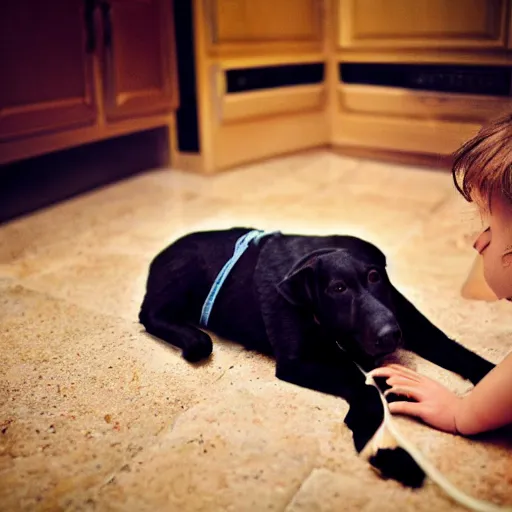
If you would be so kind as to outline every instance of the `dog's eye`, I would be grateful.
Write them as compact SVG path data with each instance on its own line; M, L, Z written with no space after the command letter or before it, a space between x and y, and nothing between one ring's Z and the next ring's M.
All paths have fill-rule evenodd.
M370 271L368 274L368 282L374 284L380 281L380 274L375 270L370 270Z
M342 293L346 291L347 289L347 287L342 283L338 283L333 287L333 291L337 293Z

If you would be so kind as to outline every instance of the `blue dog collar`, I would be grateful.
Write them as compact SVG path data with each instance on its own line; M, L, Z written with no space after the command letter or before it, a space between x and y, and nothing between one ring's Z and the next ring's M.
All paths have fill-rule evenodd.
M252 242L258 243L262 238L273 233L270 232L266 232L258 230L253 230L241 236L236 242L233 255L227 262L217 276L203 305L200 321L200 326L207 327L209 319L214 303L221 288L227 277L234 266L239 259L244 253Z

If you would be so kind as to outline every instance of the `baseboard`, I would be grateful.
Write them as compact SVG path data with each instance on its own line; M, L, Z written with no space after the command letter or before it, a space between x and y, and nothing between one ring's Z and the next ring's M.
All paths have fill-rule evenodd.
M270 157L317 147L324 147L328 145L328 127L325 119L326 115L323 110L313 112L309 112L292 115L271 117L265 119L220 125L215 129L213 138L214 158L214 172Z
M331 143L338 146L366 147L370 149L393 151L402 151L408 153L430 154L437 155L448 155L453 153L467 140L476 134L480 128L482 124L398 117L352 114L340 112L334 119L331 137Z
M128 177L148 169L160 168L168 164L161 151L162 140L167 138L164 127L83 145L0 166L0 223L22 216Z
M334 152L340 155L367 160L371 160L394 164L409 165L444 171L450 171L453 158L449 155L440 155L416 153L411 153L398 151L339 145L334 145L329 148Z

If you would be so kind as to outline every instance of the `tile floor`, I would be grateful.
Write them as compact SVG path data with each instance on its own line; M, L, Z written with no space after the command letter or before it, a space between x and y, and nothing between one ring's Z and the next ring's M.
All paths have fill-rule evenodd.
M411 300L441 328L490 360L497 362L511 349L512 317L509 304L466 301L459 292L473 259L470 239L479 222L472 209L457 197L448 173L358 160L318 151L268 161L209 178L166 169L150 172L0 226L0 510L211 511L323 511L460 510L430 481L419 491L406 490L393 481L382 481L355 452L343 419L348 409L344 401L276 380L271 360L219 339L210 362L196 366L188 365L175 349L147 336L136 320L150 259L173 239L189 231L243 225L288 232L356 234L377 243L389 256L391 278ZM398 418L400 427L456 485L472 495L501 504L512 504L512 443L505 433L470 440L436 432L411 420ZM463 380L404 352L403 361L461 392L469 387Z

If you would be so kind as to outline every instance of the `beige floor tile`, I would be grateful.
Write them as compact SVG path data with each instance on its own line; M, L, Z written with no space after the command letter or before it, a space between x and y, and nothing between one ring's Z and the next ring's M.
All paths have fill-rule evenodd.
M101 230L107 228L111 224L117 224L123 222L127 225L136 223L139 218L151 213L155 216L159 207L164 212L172 206L177 212L190 199L197 197L191 192L162 188L145 175L141 175L111 186L90 193L0 226L0 263L5 264L29 256L55 244L67 244L72 245L71 241L81 234L89 230L95 230L101 238ZM161 219L166 218L162 214Z
M310 194L321 188L337 182L359 165L359 161L345 157L338 156L326 151L317 151L277 158L249 165L233 170L223 172L217 175L203 177L178 171L169 172L165 170L152 174L152 179L164 186L190 191L203 197L209 197L231 201L239 202L275 200L280 198L287 200L296 195Z
M187 411L166 435L161 436L159 443L135 459L138 469L137 473L120 474L113 485L101 489L99 499L110 504L107 510L229 510L236 511L283 510L299 487L301 482L317 463L319 439L330 435L330 429L336 429L342 417L333 398L300 392L293 386L274 381L263 385L241 384ZM370 471L347 449L346 460L360 466L360 471ZM166 474L165 480L158 476Z
M347 173L344 180L350 192L358 194L362 193L377 194L393 198L398 201L405 200L413 200L419 203L424 203L431 207L435 206L449 194L455 191L450 173L446 171L434 171L427 169L373 162L363 162L358 166Z
M241 226L308 234L350 233L377 243L388 255L390 277L409 298L443 330L477 352L498 363L512 348L510 303L465 301L459 291L473 260L471 241L479 220L457 198L449 174L346 158L322 150L274 159L208 178L167 169L152 171L1 226L0 231L0 510L231 510L236 511L285 510L289 512L349 510L458 510L432 483L415 493L378 477L354 452L350 434L342 422L348 408L344 401L276 380L273 360L245 350L235 344L215 339L212 359L201 365L186 364L177 350L147 335L136 321L150 259L174 239L190 231ZM416 422L400 418L399 427L457 485L474 495L500 503L511 502L510 438L494 435L472 441L436 432ZM462 393L469 383L405 351L399 355L401 361Z
M426 218L424 223L416 231L399 249L393 259L397 273L404 282L416 283L420 288L424 286L434 288L443 287L445 292L458 295L472 265L476 253L472 247L476 234L482 229L481 222L473 206L467 203L457 196L453 195L450 199L441 205L433 214Z
M103 198L103 190L90 197L96 204L92 207L85 202L80 209L81 223L74 225L74 215L61 212L60 207L26 219L26 225L21 221L0 228L5 240L14 239L13 244L5 244L4 263L0 263L0 275L12 276L23 278L53 270L72 260L88 254L101 253L125 253L152 256L162 248L176 238L194 229L196 225L218 214L225 204L223 200L167 193L165 188L157 187L158 193L148 196L138 192L137 183L133 183L130 191L126 194L124 206L118 205L123 212L118 214L118 210L112 205L108 206L108 197ZM91 211L88 218L83 211ZM49 227L53 225L58 226L53 230ZM48 235L47 230L53 231Z
M396 250L417 230L421 223L429 214L429 207L423 203L419 203L411 199L405 199L398 201L392 197L368 192L355 194L345 190L343 183L334 187L330 187L311 196L304 196L297 202L288 206L285 214L292 220L297 232L314 233L337 233L358 236L378 245L383 250L390 253Z
M144 294L149 260L140 256L121 254L93 254L70 260L52 271L35 274L20 281L24 286L65 300L97 312L124 318L129 321L137 321L137 317Z
M99 314L94 314L74 305L16 286L3 292L0 319L2 327L2 357L0 361L0 500L3 510L34 510L81 509L90 497L90 490L105 485L116 473L125 471L136 454L152 444L160 432L166 431L183 411L205 399L230 368L234 368L242 353L240 349L218 344L210 363L202 365L191 365L185 362L175 350L143 333L140 326Z
M462 511L467 509L455 505L450 501L441 496L437 496L436 490L433 486L429 486L420 494L413 491L400 489L392 482L385 482L376 481L370 486L362 485L361 480L354 477L350 470L338 473L334 473L325 469L315 469L304 482L299 492L295 495L293 501L286 507L285 512L333 512L341 510L349 512L393 512L399 510L411 510L429 512L433 510L448 511Z

